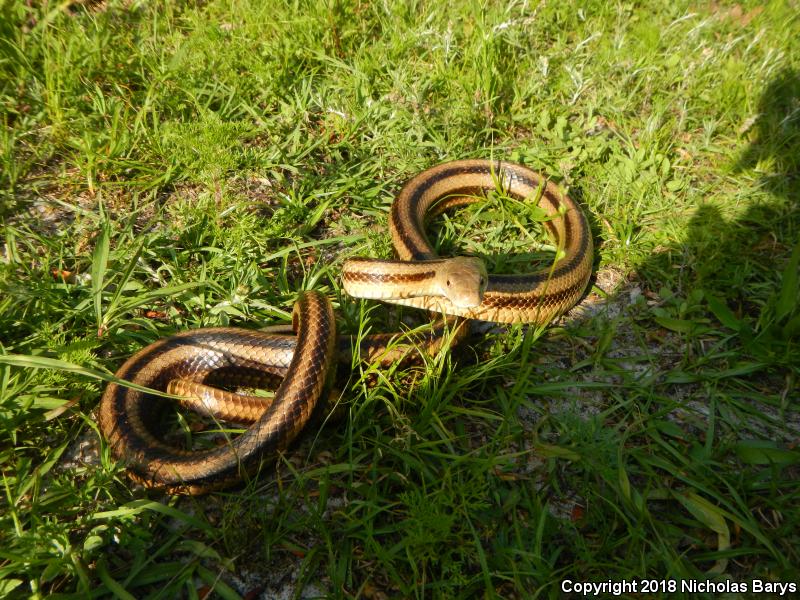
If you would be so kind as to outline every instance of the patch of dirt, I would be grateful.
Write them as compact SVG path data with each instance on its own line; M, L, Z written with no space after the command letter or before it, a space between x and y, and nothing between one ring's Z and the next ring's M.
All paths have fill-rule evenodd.
M590 291L583 300L555 322L555 326L564 326L589 319L605 311L608 318L615 318L629 302L619 302L620 298L623 294L622 290L626 283L625 275L619 270L612 267L606 267L598 271L590 283ZM631 283L626 290L632 303L642 293L641 288L637 285Z
M96 211L97 198L87 193L74 194L69 188L53 187L31 198L21 200L18 206L18 210L8 218L7 223L12 226L27 227L45 236L55 236L69 228L76 221L76 216L82 213Z
M255 570L239 569L237 574L223 573L223 578L244 598L252 600L292 600L296 598L305 599L323 598L328 596L328 591L317 584L309 584L298 590L298 580L302 574L303 562L300 558L293 560L283 560L270 564L269 570Z
M742 27L746 27L754 19L764 11L764 6L757 6L749 10L744 9L740 4L735 4L731 6L723 6L716 2L712 2L708 8L709 12L716 16L719 20L732 22Z
M272 216L280 202L278 198L278 192L272 180L264 176L248 175L247 176L235 177L231 178L227 183L228 189L235 197L240 198L248 202L248 209L251 210L261 217L268 218Z

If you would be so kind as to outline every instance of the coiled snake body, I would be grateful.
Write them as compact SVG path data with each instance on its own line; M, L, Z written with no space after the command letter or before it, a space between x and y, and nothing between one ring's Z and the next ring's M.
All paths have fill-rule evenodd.
M588 224L578 205L542 177L521 165L495 161L466 160L442 164L413 177L403 188L390 209L390 231L400 261L353 259L344 262L342 281L347 294L418 307L460 317L500 322L545 324L572 306L582 294L590 276L593 250ZM222 447L201 451L183 451L164 442L156 434L161 411L157 408L166 401L130 387L110 383L100 403L98 423L114 454L125 461L133 478L149 486L164 488L173 492L201 493L230 484L255 467L264 456L285 449L308 421L322 394L326 379L338 354L348 363L352 351L346 338L337 339L331 304L317 291L300 294L292 315L296 336L228 328L214 328L184 332L147 346L123 364L116 377L142 386L187 396L186 403L224 419L252 423L251 427ZM550 216L545 224L562 255L552 268L526 275L487 275L481 260L468 257L440 259L423 232L426 218L452 207L477 201L486 193L499 188L517 199L539 198L539 205ZM279 377L284 377L271 403L262 398L243 396L210 388L205 384L233 382L251 387ZM388 343L392 336L369 337L356 349L364 360L395 360ZM435 352L442 343L442 330L449 328L462 337L466 330L461 319L451 319L439 323L427 337L416 341L427 352Z

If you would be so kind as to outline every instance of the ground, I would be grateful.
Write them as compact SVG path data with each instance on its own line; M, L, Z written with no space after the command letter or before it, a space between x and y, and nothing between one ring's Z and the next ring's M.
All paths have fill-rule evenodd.
M297 2L4 2L0 9L0 424L8 441L0 446L4 493L0 515L0 597L247 598L558 597L562 581L682 580L798 582L800 312L797 307L800 254L800 4L795 0L762 3L616 2L367 2L336 0ZM342 330L397 326L397 311L347 298L340 292L339 267L347 256L390 256L386 211L406 179L443 160L491 157L520 162L548 176L581 203L591 223L596 251L591 287L580 305L547 328L477 326L468 343L421 366L380 372L364 366L338 382L338 409L240 487L197 498L172 497L133 485L100 437L94 415L105 381L133 351L176 331L219 324L255 328L286 322L299 291L318 288L333 298ZM553 257L545 238L533 249L529 237L540 228L535 212L510 218L507 207L491 204L440 218L428 231L443 252L483 255L492 270L527 270L532 259ZM401 320L426 318L404 310Z

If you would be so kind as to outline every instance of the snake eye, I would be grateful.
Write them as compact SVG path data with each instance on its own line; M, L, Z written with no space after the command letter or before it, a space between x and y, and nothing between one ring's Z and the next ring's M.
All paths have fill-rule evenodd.
M448 279L446 282L446 284L448 287L451 286L451 281Z

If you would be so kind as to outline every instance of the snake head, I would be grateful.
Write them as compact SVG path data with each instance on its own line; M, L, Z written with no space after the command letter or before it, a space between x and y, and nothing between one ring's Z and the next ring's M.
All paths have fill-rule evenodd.
M473 308L478 306L482 303L488 280L488 274L484 263L481 259L474 257L456 257L445 260L443 265L437 273L437 281L441 295L447 297L454 306L461 308Z

